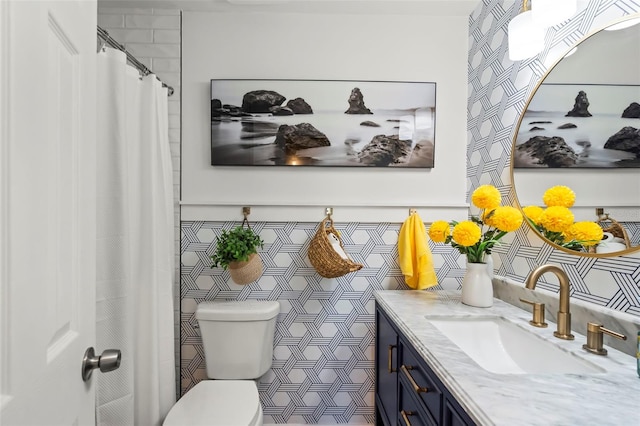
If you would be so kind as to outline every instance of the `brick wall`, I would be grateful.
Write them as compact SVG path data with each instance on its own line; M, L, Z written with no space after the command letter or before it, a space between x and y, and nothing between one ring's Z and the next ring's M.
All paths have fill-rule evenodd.
M114 8L98 7L98 25L108 32L110 36L121 44L142 63L155 73L162 81L173 88L174 92L168 103L169 119L169 137L174 174L175 249L175 263L174 294L176 298L174 304L176 351L176 376L179 381L180 344L179 339L179 312L180 308L179 293L180 279L179 275L180 219L179 213L180 181L181 93L180 89L181 77L181 11L177 9L125 8Z

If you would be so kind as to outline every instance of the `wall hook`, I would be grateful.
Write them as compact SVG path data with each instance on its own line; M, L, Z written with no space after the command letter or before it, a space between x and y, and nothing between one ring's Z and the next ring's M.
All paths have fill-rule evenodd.
M250 207L246 207L246 206L242 208L242 213L244 217L242 224L243 227L246 224L249 229L251 229L250 225L247 218L250 213L251 209Z
M325 214L330 220L333 213L333 209L332 207L327 207L325 210Z
M413 215L413 214L417 213L417 209L414 208L410 208L409 211L409 216Z

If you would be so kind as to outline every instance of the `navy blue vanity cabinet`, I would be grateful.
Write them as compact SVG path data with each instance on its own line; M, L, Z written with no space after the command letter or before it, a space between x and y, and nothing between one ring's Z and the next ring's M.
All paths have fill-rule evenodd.
M376 385L375 389L376 425L393 426L397 425L398 411L397 363L398 347L398 334L385 314L380 309L376 308L376 338L375 361Z
M383 310L376 303L376 391L375 395L376 409L376 425L393 426L476 426L472 420L409 341L396 327Z

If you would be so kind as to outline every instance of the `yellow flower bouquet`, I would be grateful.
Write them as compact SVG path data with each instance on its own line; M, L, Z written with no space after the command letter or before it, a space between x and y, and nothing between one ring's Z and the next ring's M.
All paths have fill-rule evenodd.
M454 221L448 222L442 220L433 222L428 231L430 239L437 243L446 243L457 249L461 254L465 254L469 263L485 263L485 254L490 254L493 247L509 232L517 230L523 222L523 216L519 210L511 206L500 206L501 200L501 193L493 185L482 185L473 192L471 198L472 204L481 210L478 216L471 216L469 220L458 222Z
M546 190L542 197L546 208L533 205L524 207L523 211L528 223L549 241L562 247L577 251L588 251L588 247L598 244L603 239L603 230L597 223L588 221L574 222L574 215L570 209L575 203L575 192L566 186L555 186Z

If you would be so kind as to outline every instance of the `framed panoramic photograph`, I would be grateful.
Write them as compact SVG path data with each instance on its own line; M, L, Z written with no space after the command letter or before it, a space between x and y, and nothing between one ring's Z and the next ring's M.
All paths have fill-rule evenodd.
M427 82L285 80L255 80L213 79L211 83L211 165L216 166L316 166L434 168L434 160L436 95L436 84Z
M513 162L515 168L635 168L640 167L640 86L632 85L613 85L593 84L587 85L565 84L541 84L534 94L523 116L516 137Z

